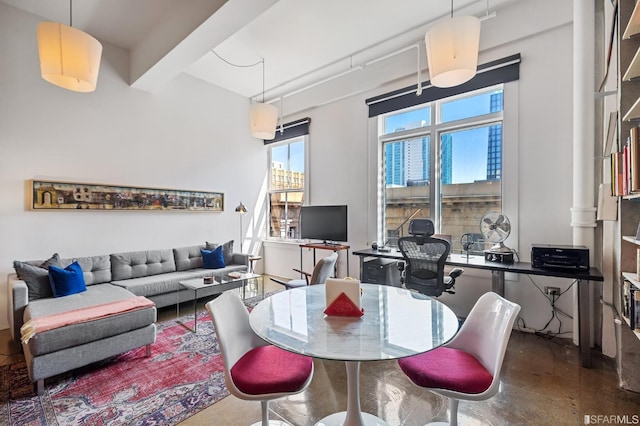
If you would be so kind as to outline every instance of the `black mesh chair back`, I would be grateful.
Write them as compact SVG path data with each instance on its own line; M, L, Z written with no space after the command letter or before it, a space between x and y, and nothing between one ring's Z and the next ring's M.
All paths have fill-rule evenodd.
M444 275L445 262L450 251L450 245L446 240L420 235L413 235L400 238L398 242L398 247L405 260L404 273L404 285L407 289L411 289L430 296L435 297L440 295L445 291L453 286L454 280L450 277Z

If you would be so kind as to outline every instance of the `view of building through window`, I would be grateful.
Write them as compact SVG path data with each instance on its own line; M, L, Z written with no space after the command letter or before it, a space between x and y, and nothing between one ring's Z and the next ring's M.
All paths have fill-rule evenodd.
M409 221L414 218L432 218L437 227L437 233L452 235L452 251L461 251L460 238L465 233L473 233L478 241L471 250L480 252L485 248L480 231L480 220L488 211L502 211L502 150L503 90L501 85L463 96L436 101L414 108L381 116L382 132L379 138L383 146L383 180L385 187L383 209L384 243L395 246L398 238L407 234ZM304 199L305 179L304 160L305 138L295 138L270 146L271 174L269 188L269 236L275 238L300 239L299 218Z
M271 171L269 193L269 209L270 213L269 230L269 236L277 238L299 238L299 224L300 209L304 200L305 173L304 166L304 138L296 138L274 146L270 148L270 157Z
M383 116L383 129L380 139L384 146L383 174L385 183L383 220L385 244L395 245L398 238L407 234L409 221L414 218L432 218L437 227L437 232L452 236L452 250L458 251L462 248L459 243L461 235L469 232L481 241L479 222L486 212L502 210L502 150L503 88L499 86L453 99L444 99L416 108ZM479 252L484 249L484 243L480 241L471 249ZM403 138L402 134L410 130L411 138ZM431 140L440 141L432 147ZM432 163L431 158L439 159ZM432 203L431 196L437 202Z

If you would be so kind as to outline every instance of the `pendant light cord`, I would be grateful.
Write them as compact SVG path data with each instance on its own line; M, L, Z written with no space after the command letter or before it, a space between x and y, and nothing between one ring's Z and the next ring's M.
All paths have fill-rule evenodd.
M453 0L451 0L451 16L449 17L453 18Z
M243 68L247 68L256 66L262 63L263 63L264 59L262 57L260 61L259 61L252 64L243 65L239 64L235 64L227 60L218 54L215 50L211 49L211 52L215 55L221 60L230 65L234 67Z
M263 57L259 61L252 64L236 64L229 61L224 58L218 54L215 50L211 49L211 52L215 55L221 60L231 66L241 68L248 68L256 66L260 64L262 65L262 103L264 103L265 89L265 61Z
M69 26L71 27L73 26L72 23L72 0L70 0L70 10L69 14L70 14L69 22L70 22Z
M262 103L264 103L265 85L265 64L264 57L261 62L262 64Z

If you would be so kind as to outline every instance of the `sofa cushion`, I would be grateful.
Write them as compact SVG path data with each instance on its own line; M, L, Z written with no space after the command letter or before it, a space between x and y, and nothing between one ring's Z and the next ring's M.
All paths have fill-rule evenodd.
M83 275L83 272L78 262L74 262L63 269L52 264L49 269L49 278L54 297L62 297L86 291L86 286Z
M54 253L51 258L44 261L32 261L28 262L14 261L14 268L19 279L25 281L28 289L28 300L30 301L42 298L52 297L53 293L50 285L48 268L53 265L56 266L63 266L58 253Z
M202 255L200 250L206 247L204 245L194 245L196 246L191 246L176 248L173 249L174 257L177 271L183 271L198 268L202 268L203 264Z
M137 296L152 296L165 293L176 292L180 287L179 282L187 279L203 277L207 275L211 275L211 270L194 270L168 273L154 276L147 276L130 279L112 281L112 284L122 287L126 289ZM197 271L203 271L200 275Z
M203 262L203 267L206 269L219 269L225 267L225 263L223 255L223 248L224 247L220 246L213 250L207 250L203 249L201 250Z
M224 261L227 266L233 263L233 248L234 240L231 240L223 244L222 243L223 251ZM206 242L205 249L209 250L213 250L221 245L217 243Z
M116 280L111 283L124 288L136 295L149 297L167 293L176 292L182 288L179 283L182 281L195 278L201 278L207 276L213 276L214 273L228 273L234 271L246 271L245 265L231 265L224 268L215 270L198 268L187 271L182 271L153 276L149 276L123 280ZM177 293L176 295L176 303L177 301Z
M176 267L172 249L156 250L110 254L112 278L113 281L130 279L172 272L176 272Z
M98 256L80 257L78 258L62 259L62 265L66 266L74 262L78 262L83 271L83 275L86 285L90 285L110 282L112 277L111 272L111 263L109 255L96 255Z
M151 307L82 323L67 326L38 333L28 341L29 352L34 356L45 354L113 336L153 324L156 320L156 307ZM35 300L26 307L23 318L25 322L31 319L59 313L75 309L93 306L134 297L131 293L124 289L110 284L98 284L87 287L87 291L65 297Z

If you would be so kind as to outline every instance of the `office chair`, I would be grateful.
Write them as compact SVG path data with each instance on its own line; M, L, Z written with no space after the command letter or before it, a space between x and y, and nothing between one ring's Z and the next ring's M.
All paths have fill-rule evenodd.
M251 426L286 425L286 423L277 421L268 421L268 405L270 400L299 393L305 390L313 376L313 362L311 358L283 350L267 343L255 334L250 325L248 311L236 291L227 291L205 305L213 322L225 367L224 374L227 388L231 394L241 399L261 402L262 421Z
M448 276L444 275L445 262L450 251L450 243L443 239L432 237L434 233L433 221L426 219L412 219L409 225L409 236L401 237L398 241L398 247L406 262L398 264L401 271L401 282L404 287L434 297L440 296L444 292L454 294L455 279L463 273L463 268L453 268Z
M297 279L286 281L271 277L271 280L285 286L286 289L290 289L295 288L318 284L324 284L327 278L330 277L333 272L338 256L337 252L333 252L332 254L319 260L315 266L312 274L296 269L293 270L304 275L306 279Z
M448 398L450 410L450 425L457 426L457 414L459 400L479 401L488 399L498 392L500 382L499 378L502 364L514 322L520 310L520 306L503 298L496 293L488 292L479 298L459 331L451 341L429 352L397 360L401 369L413 383Z

